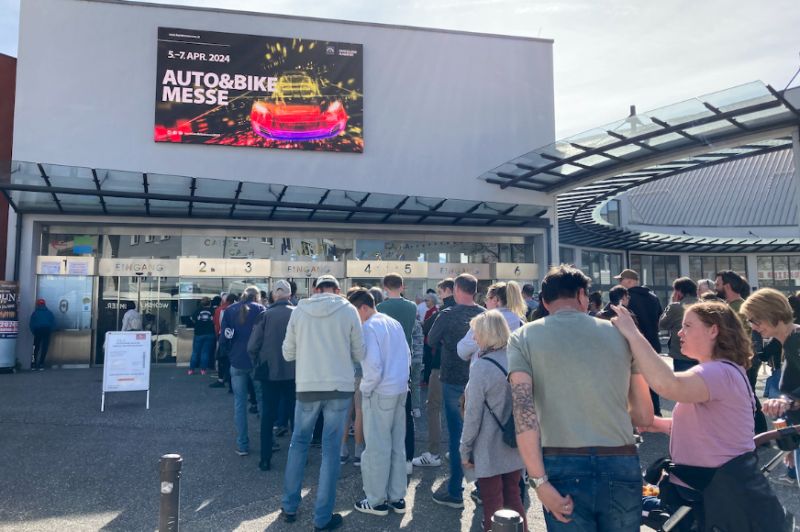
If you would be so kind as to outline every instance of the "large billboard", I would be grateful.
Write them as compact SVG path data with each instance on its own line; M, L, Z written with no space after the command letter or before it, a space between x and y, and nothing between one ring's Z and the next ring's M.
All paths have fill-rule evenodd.
M158 142L225 145L344 152L363 152L363 45L296 38L268 37L172 28L158 28L158 44L154 140Z

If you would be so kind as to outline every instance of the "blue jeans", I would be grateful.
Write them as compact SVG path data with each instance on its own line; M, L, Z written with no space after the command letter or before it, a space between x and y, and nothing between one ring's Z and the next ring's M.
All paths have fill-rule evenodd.
M198 362L200 368L209 370L211 358L215 344L215 337L212 333L211 335L204 335L194 336L193 340L192 351L190 362L190 368L194 369L198 368Z
M231 381L234 397L234 419L237 436L237 449L240 451L249 451L248 421L247 419L248 397L248 382L250 370L248 370L230 367Z
M353 397L312 402L296 401L293 432L289 449L285 473L282 507L286 513L296 513L300 503L302 483L309 446L319 413L323 412L324 422L322 440L322 454L314 515L314 525L323 528L331 519L336 497L336 487L340 472L340 447L344 431L345 420Z
M447 489L450 496L462 499L462 492L463 472L460 453L460 440L463 428L463 422L459 401L465 390L465 386L442 382L442 391L446 422L448 431L449 457L450 474Z
M639 532L641 523L642 480L638 456L580 456L561 455L544 457L545 470L552 486L563 496L571 495L574 505L570 523L560 523L549 512L545 512L545 519L548 532L560 531L583 532Z

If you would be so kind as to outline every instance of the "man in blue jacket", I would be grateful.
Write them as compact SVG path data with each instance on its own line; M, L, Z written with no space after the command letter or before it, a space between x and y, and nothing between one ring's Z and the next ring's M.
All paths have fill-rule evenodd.
M34 336L34 346L32 370L44 371L44 362L46 358L49 346L50 336L55 327L55 318L53 314L47 307L45 299L38 299L36 302L36 307L30 318L29 327Z

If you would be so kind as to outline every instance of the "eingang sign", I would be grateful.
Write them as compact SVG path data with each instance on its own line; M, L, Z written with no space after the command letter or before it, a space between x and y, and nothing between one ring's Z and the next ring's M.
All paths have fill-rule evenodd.
M363 153L363 45L279 37L266 37L184 29L158 28L157 78L154 138L156 142L227 145Z

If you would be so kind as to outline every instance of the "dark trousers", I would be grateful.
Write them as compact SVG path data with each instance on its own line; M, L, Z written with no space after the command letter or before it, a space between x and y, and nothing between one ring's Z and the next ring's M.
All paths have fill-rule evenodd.
M407 395L405 407L406 419L405 449L406 453L406 461L411 460L415 455L415 432L414 419L411 413L412 407L411 402L411 393L410 389Z
M273 433L272 428L279 412L280 406L282 401L290 402L292 407L292 413L291 417L293 418L295 395L295 380L286 380L284 381L262 381L261 385L262 401L261 424L261 437L260 458L261 462L269 463L272 455Z
M527 530L526 510L524 508L520 494L520 482L521 474L519 470L510 473L477 479L477 485L480 490L482 500L484 519L484 530L490 530L492 525L491 518L496 511L504 508L514 510L523 517L523 530Z
M422 382L427 383L429 382L432 366L432 360L433 356L431 348L425 344L423 352L423 371L421 379Z
M43 368L49 347L51 331L50 329L36 329L33 331L34 335L34 340L33 363L32 369Z

